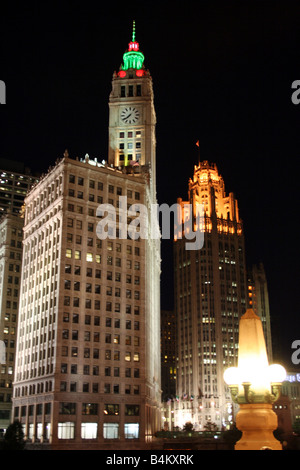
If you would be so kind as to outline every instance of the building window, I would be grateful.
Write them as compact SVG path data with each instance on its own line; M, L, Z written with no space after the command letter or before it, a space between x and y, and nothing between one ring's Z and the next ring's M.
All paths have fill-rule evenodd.
M125 415L128 416L139 416L139 405L125 405Z
M82 423L81 426L81 438L84 439L96 439L97 437L97 423Z
M124 428L125 438L128 439L135 439L139 438L139 423L125 423Z
M96 403L82 403L82 414L85 415L97 415L98 413L98 404Z
M74 439L75 433L75 423L70 422L67 422L63 423L58 423L58 438L61 439Z
M103 426L103 435L104 439L118 439L119 435L119 424L117 423L104 423Z
M127 351L129 352L125 352L125 361L130 362L131 360L131 352Z
M119 404L105 404L104 410L104 414L107 415L113 415L118 416L119 414Z
M71 415L72 414L76 414L76 403L68 402L61 402L59 405L59 414L67 414Z

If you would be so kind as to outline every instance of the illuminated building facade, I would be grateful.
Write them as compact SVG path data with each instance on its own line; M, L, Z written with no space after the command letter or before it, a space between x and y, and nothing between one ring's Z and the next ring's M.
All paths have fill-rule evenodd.
M120 205L120 197L127 197L126 211L134 204L137 212L139 203L147 207L155 200L155 154L153 93L149 94L151 78L144 66L130 61L139 50L138 44L133 37L121 68L122 74L114 72L110 99L109 164L88 158L72 160L66 151L63 159L31 190L26 199L23 261L13 405L15 419L19 419L23 425L27 439L50 446L54 449L114 449L143 448L161 426L160 411L160 304L159 300L160 260L159 240L125 237L120 237L120 226L128 228L133 219ZM104 220L97 211L102 204L108 204L116 213L116 237L99 237L98 224ZM121 141L124 145L124 156L132 144L141 156L119 161ZM142 119L129 119L133 99ZM151 116L145 112L150 100ZM148 132L150 128L153 141L150 146ZM109 236L111 226L107 225Z
M237 361L239 317L245 312L247 299L247 285L243 228L239 213L237 201L232 193L226 196L223 178L218 172L216 165L204 161L194 168L193 179L189 179L188 194L188 201L177 200L182 207L187 203L192 204L194 214L196 210L196 204L203 204L204 208L203 228L204 232L204 246L197 250L185 250L185 236L174 241L175 297L175 310L177 318L178 344L177 396L176 425L181 427L188 421L193 422L195 429L201 430L215 426L219 429L229 424L233 419L230 395L223 381L224 368L235 365Z

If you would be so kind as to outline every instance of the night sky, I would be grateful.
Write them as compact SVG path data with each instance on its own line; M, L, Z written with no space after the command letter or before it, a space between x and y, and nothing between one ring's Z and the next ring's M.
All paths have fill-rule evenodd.
M123 55L131 38L132 20L136 20L136 38L145 56L145 64L153 78L157 124L157 182L159 203L173 204L180 197L187 198L188 180L198 159L196 141L200 140L200 158L215 163L224 179L226 192L234 192L239 204L240 215L244 222L247 265L263 261L268 279L275 359L284 363L289 370L300 370L291 360L291 343L300 337L298 292L299 288L299 199L300 105L294 105L291 100L293 81L300 79L299 61L300 41L300 3L290 1L272 2L238 1L128 2L123 7L76 1L47 4L31 2L1 6L0 25L0 79L6 83L7 104L0 108L0 158L23 161L33 170L46 171L67 148L72 157L83 157L87 152L91 158L106 159L108 143L108 102L113 71L119 69ZM173 308L172 243L164 241L162 245L162 309Z

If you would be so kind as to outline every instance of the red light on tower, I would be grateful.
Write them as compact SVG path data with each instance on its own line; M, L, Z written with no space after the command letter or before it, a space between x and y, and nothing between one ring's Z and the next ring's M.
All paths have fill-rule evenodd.
M144 70L140 69L138 70L136 70L136 76L138 77L142 77L144 74Z
M126 76L126 72L123 70L122 70L118 72L118 76L121 78L124 78Z
M128 48L129 51L139 51L139 43L135 41L133 41L129 43Z
M139 51L139 43L135 41L135 21L133 21L133 25L132 40L129 44L128 46L128 50L131 51Z

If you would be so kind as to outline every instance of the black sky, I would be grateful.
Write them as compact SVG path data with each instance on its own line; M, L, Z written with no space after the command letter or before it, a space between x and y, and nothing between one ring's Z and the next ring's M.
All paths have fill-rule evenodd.
M44 171L67 149L72 156L82 157L87 153L94 158L106 159L108 139L108 101L113 71L118 69L131 36L132 19L136 21L136 37L145 56L145 64L153 77L157 123L157 178L159 203L173 204L178 197L186 198L188 180L198 159L195 143L199 138L201 159L215 162L224 179L226 192L235 192L244 224L248 265L263 261L267 275L274 337L276 341L275 359L284 359L288 370L300 368L291 363L291 342L300 337L298 294L299 286L298 199L300 106L291 102L292 82L300 78L299 61L300 39L300 3L290 1L244 1L131 2L118 7L87 2L61 2L48 4L31 2L1 6L0 29L0 79L6 82L7 104L0 108L0 157L23 161L33 169ZM173 302L171 262L172 256L170 243L164 242L162 248L162 308L172 308Z

